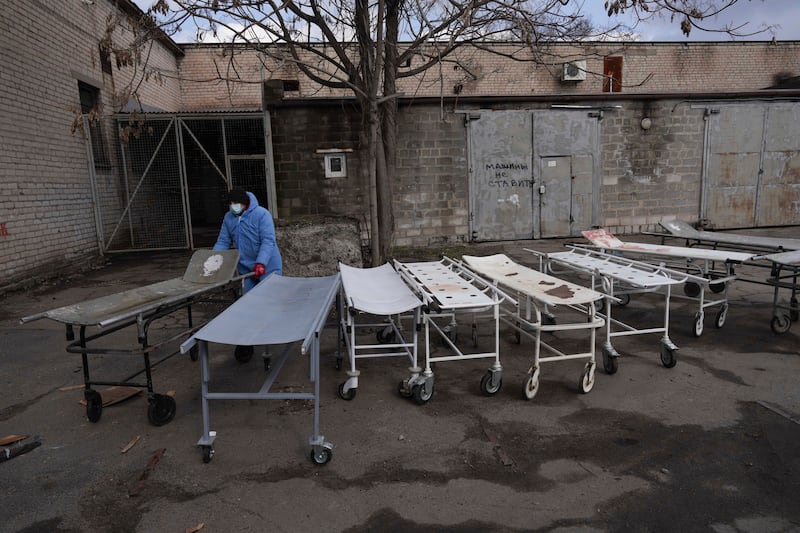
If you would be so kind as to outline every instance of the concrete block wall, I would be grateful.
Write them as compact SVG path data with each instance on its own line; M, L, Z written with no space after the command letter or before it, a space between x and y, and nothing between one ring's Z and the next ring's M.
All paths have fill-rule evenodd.
M57 275L98 256L98 249L85 143L80 130L71 134L71 127L80 108L78 80L99 88L106 113L114 109L115 78L102 72L99 60L98 43L105 29L105 22L114 4L104 0L89 4L76 0L53 2L42 0L4 3L0 27L0 113L4 117L0 124L0 236L0 287L9 287L34 277ZM165 105L177 105L177 84L163 85L153 91L153 100ZM108 119L105 131L112 158L115 139L113 123ZM119 72L114 64L114 77Z
M305 107L271 108L272 140L278 209L277 218L329 215L344 215L367 222L369 218L369 192L362 182L359 172L360 156L360 146L358 137L360 129L360 116L352 104ZM341 150L346 156L347 176L325 178L324 159L326 150Z
M699 212L705 124L703 109L693 108L689 102L674 101L643 102L634 100L621 102L622 108L606 111L601 124L601 161L600 224L615 233L624 234L658 230L660 220L696 220ZM650 119L650 129L642 129L642 118Z
M443 111L439 106L431 105L401 106L398 123L397 174L393 189L395 221L395 246L444 244L466 242L469 238L469 202L466 130L463 115Z

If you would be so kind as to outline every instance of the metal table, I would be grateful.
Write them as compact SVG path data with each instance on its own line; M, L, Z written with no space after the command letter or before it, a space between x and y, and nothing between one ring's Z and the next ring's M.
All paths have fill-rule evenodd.
M181 349L185 354L199 344L201 376L203 434L196 444L202 449L204 463L213 459L216 434L210 427L209 400L311 400L313 404L313 433L309 439L311 461L317 464L326 464L332 457L332 446L319 432L319 393L320 334L340 287L340 274L326 277L294 278L273 274L262 281L181 345ZM209 342L239 346L285 345L268 371L263 384L258 392L219 392L210 390ZM308 356L310 392L270 392L271 388L297 343L300 343L300 353Z
M177 405L170 395L154 393L151 374L154 367L178 353L174 351L151 363L151 355L164 344L184 338L198 328L193 324L191 308L193 304L207 300L211 293L232 290L232 302L240 290L242 277L234 277L239 256L236 250L219 251L198 250L193 255L182 278L176 278L40 313L19 319L22 324L45 318L66 324L67 352L81 354L82 359L87 418L92 422L98 422L102 414L103 404L101 395L93 386L123 386L145 388L148 393L148 419L156 427L168 423L174 416ZM91 379L89 365L89 355L128 355L133 354L143 356L144 368L119 381ZM154 343L147 337L152 322L184 308L188 311L188 328ZM134 350L101 348L94 346L94 341L135 324L140 349ZM86 335L86 329L91 326L102 328L95 335ZM146 382L130 381L144 373ZM75 326L79 327L78 340L75 340ZM196 351L191 357L196 360Z
M356 394L360 372L356 367L356 359L406 356L411 364L410 371L417 374L421 371L417 361L418 351L417 344L422 302L409 288L389 263L373 268L355 268L339 262L339 270L341 274L340 317L340 332L348 351L349 367L347 371L348 379L339 386L338 392L339 398L352 401ZM376 343L361 344L358 332L377 327ZM412 324L410 341L405 338L401 315L411 313ZM387 317L385 322L374 322L374 316ZM360 320L362 315L368 315L371 320Z
M578 359L588 359L579 380L579 388L584 394L592 390L595 380L595 346L596 330L606 322L596 314L596 302L602 301L607 296L602 293L518 264L502 253L483 257L465 255L461 258L472 270L501 287L510 297L505 299L501 305L502 314L499 319L514 329L518 340L524 335L534 340L533 362L523 389L525 399L533 399L539 389L540 363ZM588 346L584 351L565 353L553 345L555 337L549 342L542 341L542 332L586 331ZM565 311L556 321L550 310L557 307ZM546 350L551 356L541 357L541 349ZM501 382L487 384L499 389Z

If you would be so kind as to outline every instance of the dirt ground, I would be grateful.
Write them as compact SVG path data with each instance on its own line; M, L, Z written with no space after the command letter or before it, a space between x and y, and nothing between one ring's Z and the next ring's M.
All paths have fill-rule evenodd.
M730 307L725 324L717 330L710 310L701 337L693 334L697 303L673 299L669 336L678 347L676 367L664 368L659 359L659 334L616 338L614 345L622 355L616 374L604 373L597 339L599 365L593 390L582 395L578 386L584 362L577 360L543 363L539 393L529 402L521 396L534 345L529 339L517 344L511 331L501 330L502 389L492 397L482 395L479 384L491 361L486 359L435 363L435 394L425 406L398 395L398 381L408 377L408 361L400 358L359 359L360 379L356 398L342 401L336 391L347 375L336 368L337 336L334 320L322 333L320 433L334 445L332 461L320 467L309 460L308 438L312 431L312 404L306 400L212 401L211 425L217 434L214 459L206 465L196 444L202 429L198 362L180 354L157 366L153 378L155 392L174 391L177 410L174 420L160 427L149 424L144 394L103 409L99 422L89 422L83 405L81 357L67 352L64 325L47 319L21 325L18 318L182 275L188 253L114 256L101 268L29 290L4 295L0 315L0 437L13 434L37 436L42 445L0 464L0 532L103 532L254 531L399 531L506 532L529 531L652 531L777 532L800 531L800 323L778 336L771 331L772 295L770 287L736 281L729 289ZM212 346L212 385L257 391L266 374L260 356L239 364L228 347ZM526 248L551 251L563 248L563 239L468 246L463 253L482 255L503 251L521 263L534 264ZM614 311L622 320L659 322L661 300L647 294ZM139 356L93 356L92 373L108 373L119 378L142 364ZM308 387L306 362L298 354L281 373L274 387L293 392ZM150 336L182 328L185 312L154 322ZM113 347L136 346L135 328L128 328L105 339ZM480 323L478 348L490 350L494 343L493 329ZM555 333L545 339L571 347L582 341L568 333ZM222 304L203 304L194 309L195 319L214 315ZM459 325L459 346L471 344L469 318ZM769 272L747 266L738 274L764 280ZM797 228L782 228L759 233L797 237ZM627 240L653 241L651 236L631 236ZM432 349L441 354L445 347L432 342ZM127 452L120 451L139 437Z

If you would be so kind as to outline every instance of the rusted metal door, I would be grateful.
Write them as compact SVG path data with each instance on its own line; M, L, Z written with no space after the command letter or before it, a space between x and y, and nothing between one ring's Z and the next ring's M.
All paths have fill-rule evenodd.
M548 110L533 112L533 132L534 154L538 163L534 168L538 205L534 231L536 237L559 237L579 235L581 231L591 227L596 203L596 155L599 149L597 117L584 110Z
M706 152L707 161L703 183L701 216L709 227L717 229L800 224L800 144L797 125L800 113L796 106L785 104L755 103L723 106L708 114L708 140Z
M482 111L469 116L470 209L471 233L473 241L530 239L533 235L532 166L531 112L519 111Z

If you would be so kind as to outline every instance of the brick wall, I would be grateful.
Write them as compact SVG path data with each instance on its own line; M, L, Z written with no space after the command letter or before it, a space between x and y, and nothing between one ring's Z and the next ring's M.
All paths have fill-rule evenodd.
M417 76L398 79L398 91L409 97L442 96L492 96L583 95L603 93L603 64L605 56L622 57L623 72L622 93L645 94L755 91L775 85L779 77L800 76L800 41L766 42L628 43L587 43L582 49L568 44L550 46L536 54L519 44L499 43L493 45L504 54L514 55L515 59L472 48L459 49L441 69L433 68ZM270 78L299 80L299 90L285 93L286 98L321 98L335 96L352 96L352 91L327 89L303 77L289 64L266 58L260 58L257 52L238 49L236 53L218 45L183 45L185 55L180 65L186 109L256 108L261 105L259 83ZM586 60L586 81L561 82L561 68L564 61ZM235 85L218 80L212 83L198 81L214 79L220 72L237 80ZM411 68L419 67L420 58L413 58Z
M111 113L116 103L112 95L125 78L114 66L113 76L102 73L97 47L113 3L99 0L90 5L78 0L59 1L29 0L24 2L5 2L0 20L0 113L0 180L3 186L0 192L0 286L7 286L40 275L56 275L96 255L98 250L85 144L80 132L71 133L71 125L80 109L78 79L99 88L105 111ZM179 104L177 84L166 79L162 83L148 82L143 93L146 104L175 109ZM175 61L169 67L169 54L156 45L153 52L156 62L175 74ZM112 121L107 120L104 125L113 163L115 139Z

